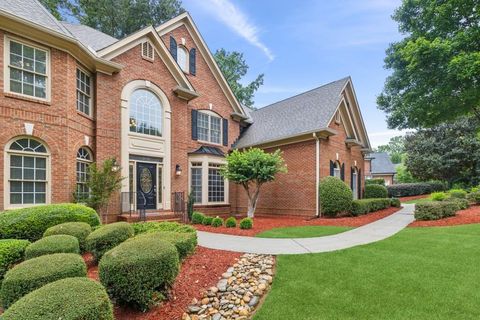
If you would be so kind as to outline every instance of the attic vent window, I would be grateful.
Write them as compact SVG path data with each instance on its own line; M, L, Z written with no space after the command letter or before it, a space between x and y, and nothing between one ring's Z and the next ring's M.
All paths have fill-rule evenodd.
M154 50L152 44L149 42L147 41L142 43L142 57L145 59L152 61L154 60Z
M340 113L338 110L335 115L335 122L338 124L342 123L341 122L341 118Z

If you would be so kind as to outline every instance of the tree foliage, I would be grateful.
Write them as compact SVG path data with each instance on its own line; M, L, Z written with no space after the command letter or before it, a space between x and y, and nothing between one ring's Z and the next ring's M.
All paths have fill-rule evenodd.
M386 145L382 145L378 146L377 151L380 152L384 152L388 153L392 162L392 163L396 164L401 162L402 160L402 155L404 154L405 150L404 146L405 138L404 136L394 136L396 137L392 137Z
M249 67L244 58L242 53L236 51L228 52L223 48L215 51L214 57L218 65L222 72L235 95L241 104L251 108L254 103L253 98L255 93L262 84L263 86L263 81L264 75L262 74L258 75L255 80L246 85L241 84L241 80L247 73Z
M377 100L379 108L388 114L388 125L393 128L407 128L430 127L442 122L453 120L461 116L474 114L480 121L480 2L476 0L405 0L392 17L398 22L400 31L406 35L404 39L389 46L384 66L394 72L387 78L383 91Z
M256 207L260 189L263 184L274 180L277 173L283 172L287 171L284 161L281 155L281 151L277 150L272 153L268 153L258 148L253 148L243 151L235 150L229 154L226 158L227 163L222 168L221 172L223 177L234 183L242 185L246 192L248 197L248 217L253 217Z
M61 12L63 10L65 10L69 8L70 4L68 0L39 0L42 5L48 10L49 10L52 15L56 18L60 20L64 19L63 18Z
M451 185L455 183L465 184L469 185L478 184L480 177L480 141L477 137L477 132L480 122L474 118L461 118L455 122L442 124L432 128L420 130L413 134L407 135L405 146L408 155L405 162L407 168L411 173L413 177L422 181L433 180L440 180L447 181Z

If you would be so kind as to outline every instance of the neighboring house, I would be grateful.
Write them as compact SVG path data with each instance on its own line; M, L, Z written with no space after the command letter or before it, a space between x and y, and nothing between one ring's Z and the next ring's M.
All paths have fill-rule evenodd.
M367 179L372 178L379 179L383 179L386 185L394 184L394 177L396 173L396 167L391 161L390 157L387 153L383 152L375 152L367 155L365 163L365 173Z
M339 80L256 111L241 106L228 85L189 14L185 13L155 28L150 26L119 40L85 26L58 21L36 0L0 0L0 66L3 76L0 88L0 145L3 153L0 162L0 210L43 204L71 201L74 194L87 195L89 191L85 184L89 164L111 158L117 159L124 180L121 192L109 205L108 221L116 221L119 213L143 208L158 215L171 212L178 197L192 191L197 209L210 214L225 213L243 213L246 202L243 191L235 185L226 183L220 174L220 167L225 161L223 156L233 148L261 147L267 150L282 149L289 171L263 189L258 208L259 212L313 215L318 211L317 183L321 177L332 175L340 177L355 190L355 197L361 197L365 153L370 151L370 145L350 78Z

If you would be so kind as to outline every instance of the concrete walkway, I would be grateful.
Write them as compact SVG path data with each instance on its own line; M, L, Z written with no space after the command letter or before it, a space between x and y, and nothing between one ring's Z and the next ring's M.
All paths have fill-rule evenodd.
M334 251L375 242L388 238L403 229L414 220L413 212L414 210L414 204L401 204L404 208L393 214L384 218L363 226L341 233L329 236L310 238L280 239L274 239L250 237L220 234L198 231L198 244L204 247L229 251L253 253L264 254L295 254L316 253Z

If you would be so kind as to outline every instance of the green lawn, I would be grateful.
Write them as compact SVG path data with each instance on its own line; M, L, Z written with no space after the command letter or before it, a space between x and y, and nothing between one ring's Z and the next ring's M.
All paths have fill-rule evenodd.
M423 198L407 201L402 203L412 204L421 203L431 201L433 200L429 197L425 198Z
M254 319L259 320L294 319L434 319L480 319L480 224L451 227L419 228L407 228L391 238L376 243L331 253L300 255L286 255L278 257L276 273L272 289Z
M329 226L301 226L297 227L290 227L276 228L262 232L256 235L257 237L268 238L300 238L317 237L331 235L347 231L352 229L351 227Z

